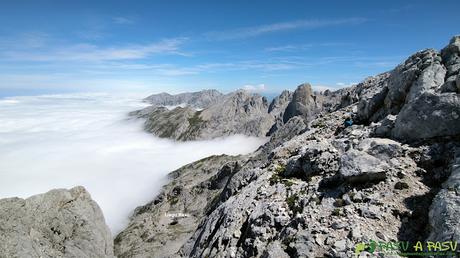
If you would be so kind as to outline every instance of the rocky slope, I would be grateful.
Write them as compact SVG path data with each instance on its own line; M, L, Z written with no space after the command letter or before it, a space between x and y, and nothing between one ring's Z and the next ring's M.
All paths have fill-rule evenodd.
M354 255L356 244L373 241L410 241L412 245L417 241L460 241L458 215L460 210L459 191L460 112L459 99L460 37L454 37L446 48L439 52L431 49L418 52L390 72L368 78L358 85L337 91L312 94L307 87L301 87L293 94L285 92L270 105L284 111L275 112L270 141L253 154L233 159L223 166L202 170L214 163L201 161L193 165L201 168L176 170L174 178L164 189L162 197L138 209L129 227L116 237L116 254L122 257L347 257ZM351 115L357 123L344 129L343 120ZM187 216L164 220L164 213L182 213ZM202 200L191 212L187 202L192 199ZM158 232L168 235L167 239L154 236ZM181 177L201 179L191 183ZM185 229L177 238L172 232ZM369 255L372 250L368 249L360 254ZM161 246L173 243L170 249Z
M85 257L90 258L113 257L113 243L110 231L105 223L103 215L99 207L91 198L88 192L82 187L76 187L69 190L54 190L25 199L15 198L0 199L0 257L8 258L13 257Z

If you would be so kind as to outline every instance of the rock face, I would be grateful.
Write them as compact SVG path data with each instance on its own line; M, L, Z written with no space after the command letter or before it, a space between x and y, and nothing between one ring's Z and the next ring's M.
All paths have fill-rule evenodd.
M450 42L448 46L439 52L433 49L428 49L415 54L386 75L379 76L378 81L370 84L370 88L374 88L369 96L360 100L356 116L357 120L363 123L377 122L382 123L382 127L375 132L383 136L391 136L399 140L414 141L438 137L458 135L460 131L458 122L459 104L456 81L459 73L460 62L459 54L460 40L457 35ZM394 124L389 124L390 121L395 121Z
M426 241L438 241L442 242L447 241L460 241L460 223L458 219L460 215L460 195L459 197L460 189L460 149L456 149L456 155L451 164L451 175L444 184L442 189L433 200L429 214L430 225L432 230ZM457 250L457 255L460 255L460 250Z
M392 133L393 137L402 140L409 140L431 138L441 136L454 136L460 134L460 95L455 93L445 93L441 94L425 93L416 99L411 103L404 106L397 118Z
M167 93L163 93L151 95L145 98L144 101L151 104L156 107L161 106L170 106L187 105L196 108L205 108L213 104L219 103L220 100L224 95L216 90L203 90L203 91L187 93L183 93L175 95L171 95Z
M174 173L174 178L157 200L137 210L129 227L116 238L116 253L124 257L158 254L169 257L354 257L356 243L397 240L404 241L459 241L458 152L460 148L459 97L457 89L459 45L460 37L454 37L448 46L439 52L431 49L418 52L390 72L367 78L359 84L333 92L314 93L308 85L300 85L295 93L284 92L269 105L259 97L239 95L235 98L227 98L213 113L212 106L202 111L199 117L208 123L242 116L238 124L257 121L257 127L245 125L246 130L236 124L214 125L207 128L219 131L233 127L244 132L270 132L270 141L250 155L221 163L211 168L212 161L192 165L191 169L179 170ZM191 212L193 219L181 218L176 221L166 220L160 215L169 212ZM352 126L344 127L343 120L351 116L355 122ZM374 256L369 248L361 253L365 256ZM202 175L193 181L184 179L192 176ZM192 199L198 200L196 206L189 205ZM256 120L261 114L264 120Z
M0 257L86 257L90 258L105 257L113 257L113 243L110 231L106 225L101 211L97 204L92 200L88 192L82 187L76 187L69 190L53 190L44 194L36 195L26 199L14 198L0 199Z
M310 84L302 84L296 89L294 93L291 101L288 105L284 113L283 118L284 124L291 118L295 116L299 116L306 119L312 119L312 116L317 109L318 109L315 100L312 89Z

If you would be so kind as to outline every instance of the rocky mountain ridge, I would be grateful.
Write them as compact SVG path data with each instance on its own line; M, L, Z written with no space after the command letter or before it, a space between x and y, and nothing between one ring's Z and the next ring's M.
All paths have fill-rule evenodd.
M224 95L216 90L203 90L198 92L184 93L173 95L166 93L154 94L147 97L142 101L150 104L155 107L162 106L170 106L187 105L191 106L195 108L205 108L213 104L219 103L220 100Z
M203 101L199 98L189 99L181 104L183 94L204 96L208 91L170 95L166 98L167 102L161 101L162 94L149 96L155 105L130 113L133 116L145 119L145 129L150 132L160 137L183 141L209 139L237 134L241 134L249 136L264 137L269 136L285 123L292 117L299 116L306 120L311 120L325 107L324 103L329 99L319 92L313 92L310 84L302 84L293 92L285 91L269 103L265 97L244 90L240 90L216 97L216 103L212 103L199 110L194 109ZM179 106L171 110L158 103L172 103ZM170 102L169 97L177 98L177 102Z
M442 52L427 50L416 53L392 71L368 78L359 84L336 92L324 92L313 101L300 96L309 96L308 88L300 87L298 98L292 94L283 114L277 117L284 119L273 132L270 141L253 154L240 159L237 167L231 162L219 169L209 169L214 176L201 182L183 184L180 175L189 176L191 172L179 171L179 178L165 187L162 196L174 196L174 203L168 198L159 199L139 209L148 211L132 217L131 225L116 237L116 254L121 257L141 257L148 255L163 257L349 257L355 253L355 244L373 241L459 241L459 224L455 218L460 208L458 176L460 172L458 162L460 127L460 120L456 118L459 111L459 85L451 83L457 79L459 70L453 60L459 61L459 37L455 37ZM179 218L161 226L164 232L174 232L192 224L195 229L186 233L192 237L165 252L144 247L144 241L157 242L153 233L159 225L145 223L147 218L152 221L161 221L155 211L162 209L189 212L182 206L186 199L208 199L203 211L206 215L191 221ZM216 198L202 198L201 192L206 190L220 174L226 174L228 178ZM345 128L342 122L350 115L357 124ZM139 238L139 232L152 238ZM360 255L371 255L369 248ZM196 169L196 175L202 175L202 170ZM451 54L442 56L448 48ZM140 232L132 230L141 227Z
M359 84L332 92L313 93L309 85L302 85L293 93L286 91L269 103L261 97L241 92L236 92L219 100L220 105L212 104L200 111L190 107L169 110L163 107L152 107L134 114L146 118L146 129L159 136L181 140L201 139L213 129L212 137L237 133L259 136L269 135L270 140L252 154L238 157L214 156L187 165L171 173L169 183L163 187L162 193L147 204L135 210L127 227L114 238L114 254L118 257L341 257L377 255L369 245L372 241L407 241L411 247L418 241L460 241L460 122L460 36L455 36L441 52L431 49L418 52L389 72L367 78ZM56 223L45 219L40 227L26 219L22 224L35 228L39 227L54 237L61 235L50 229ZM75 217L98 222L94 232L81 231L81 235L97 235L104 222L77 212ZM113 254L89 249L81 257L109 257ZM10 212L10 201L0 200L8 204L0 206L9 214L3 217L17 217L18 213ZM53 244L50 248L68 258L73 256ZM103 241L94 241L101 251L111 247ZM346 117L352 117L355 124L345 127L343 123ZM14 243L10 241L5 248L14 256ZM27 246L28 253L42 255L40 250ZM460 256L460 251L456 248L450 256ZM356 247L361 242L364 246L358 254ZM398 254L381 254L385 257L399 257ZM52 198L41 201L45 203L56 201ZM70 241L80 234L70 234Z

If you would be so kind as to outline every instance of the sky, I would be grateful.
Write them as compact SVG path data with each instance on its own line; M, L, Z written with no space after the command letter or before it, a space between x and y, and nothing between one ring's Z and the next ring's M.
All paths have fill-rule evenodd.
M284 89L293 89L301 83L309 82L318 90L344 87L361 81L366 77L390 70L414 52L427 48L439 49L445 46L453 35L460 34L460 0L430 1L266 1L140 1L45 1L1 0L0 6L0 97L7 96L78 92L144 92L153 93L166 91L173 93L213 88L226 92L241 88L265 94L275 94Z

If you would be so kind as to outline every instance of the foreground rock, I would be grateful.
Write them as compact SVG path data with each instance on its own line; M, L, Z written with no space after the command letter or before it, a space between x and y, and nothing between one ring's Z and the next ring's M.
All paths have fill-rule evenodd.
M113 243L110 231L105 222L100 208L91 198L88 192L82 187L76 187L69 190L53 190L44 194L36 195L26 199L14 198L0 199L0 257L89 257L93 258L104 257L113 257Z

